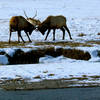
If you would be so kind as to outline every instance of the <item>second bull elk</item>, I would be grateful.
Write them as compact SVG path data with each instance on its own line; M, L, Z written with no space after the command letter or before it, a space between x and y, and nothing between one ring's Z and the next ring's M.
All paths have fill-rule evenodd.
M31 40L29 36L30 34L31 36L32 31L35 30L35 26L30 23L22 16L14 16L10 19L9 26L10 35L9 38L9 44L10 42L11 36L12 32L13 32L17 31L18 33L17 32L18 36L18 42L20 42L20 37L25 44L25 41L24 41L21 35L21 31L23 30L26 34L30 42L31 42Z
M47 30L48 30L47 34L45 38L45 40L46 40L52 28L53 30L53 40L55 40L55 30L57 29L61 29L63 33L63 38L62 38L64 41L65 37L65 28L68 33L71 40L72 38L70 32L66 24L66 18L64 16L60 15L58 16L49 16L45 19L47 20L45 20L38 26L38 30L42 33L43 36Z

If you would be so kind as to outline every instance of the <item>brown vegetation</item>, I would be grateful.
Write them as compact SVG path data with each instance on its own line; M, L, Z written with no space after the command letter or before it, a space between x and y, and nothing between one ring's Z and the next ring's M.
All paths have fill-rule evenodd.
M72 59L83 60L88 60L92 57L91 56L88 52L81 51L83 50L69 49L65 49L61 48L55 49L54 47L51 47L42 49L38 50L33 50L26 52L22 51L21 49L17 49L14 54L13 57L11 57L7 55L8 58L10 63L8 64L26 64L39 63L39 58L41 57L45 57L47 55L51 56L56 57L63 55L64 56Z
M82 33L78 34L79 38L80 37L86 36L86 34Z
M8 59L9 57L9 61L10 63L8 64L26 64L39 63L39 58L37 54L35 53L37 52L34 52L30 51L25 53L25 52L20 49L17 49L14 54L13 57L9 56Z
M44 46L42 45L46 46L44 45L49 46L53 46L51 45L57 46L68 47L66 46L73 47L83 47L81 46L86 47L92 47L92 44L84 43L76 42L66 41L68 42L64 41L66 42L58 41L60 42L36 42L35 45L38 46L42 46L40 45Z
M63 54L64 56L72 59L83 60L88 60L92 57L91 56L88 52L81 51L83 50L71 49L65 49L63 52Z

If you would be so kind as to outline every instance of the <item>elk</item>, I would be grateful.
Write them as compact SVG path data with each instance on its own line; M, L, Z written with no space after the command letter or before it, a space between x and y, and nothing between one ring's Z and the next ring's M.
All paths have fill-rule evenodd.
M40 22L41 21L34 18L37 16L37 10L36 13L32 18L27 16L26 12L24 10L24 14L26 17L27 21L31 23L32 25L37 26L42 23Z
M66 24L66 18L64 16L60 15L57 16L49 16L46 18L47 19L43 21L37 28L42 34L43 36L47 30L48 30L47 34L45 38L46 41L47 39L47 38L52 28L53 30L53 40L55 40L55 30L57 29L61 29L61 30L63 33L63 38L62 38L64 41L65 37L65 28L68 33L71 40L72 38L70 32Z
M35 30L35 26L30 23L22 16L14 16L10 19L9 26L10 35L9 38L9 42L10 44L11 36L12 32L18 31L17 32L18 36L18 42L20 42L20 37L24 43L25 43L25 42L22 37L21 34L22 29L26 34L29 40L30 43L31 41L31 40L29 36L30 35L31 35L33 30Z

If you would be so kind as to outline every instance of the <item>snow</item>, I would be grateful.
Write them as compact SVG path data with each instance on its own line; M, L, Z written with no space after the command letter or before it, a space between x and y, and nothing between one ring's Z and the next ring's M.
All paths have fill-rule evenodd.
M4 50L8 55L12 57L15 52L15 49L13 48L4 48Z
M8 58L4 55L0 55L0 64L5 64L5 65L9 63Z
M25 16L23 10L25 10L28 16L31 17L35 15L36 9L37 11L37 16L36 18L41 20L42 22L47 16L52 15L64 15L67 19L67 24L71 32L71 33L73 40L71 41L82 42L80 43L90 40L94 40L99 41L100 37L100 35L96 35L100 32L100 8L99 3L100 5L100 0L61 0L63 1L57 0L0 0L0 41L8 41L9 35L9 20L12 16L19 15ZM36 64L18 65L6 65L4 64L8 64L8 60L6 56L4 55L0 55L0 65L1 63L0 70L0 79L5 79L3 78L12 79L19 77L19 76L23 78L24 79L26 78L31 80L32 81L36 81L40 79L33 78L39 75L40 75L41 79L40 80L46 79L52 79L67 78L71 76L69 75L77 76L88 75L86 76L95 75L100 75L100 59L97 55L97 51L100 47L99 45L95 45L94 47L78 47L78 49L81 49L85 51L89 51L92 57L89 61L85 61L75 60L69 59L62 56L55 58L48 56L44 57L40 59L40 64ZM33 42L33 43L28 45L27 46L27 47L31 45L32 46L35 40L36 41L44 41L44 36L42 36L40 32L33 31L31 38ZM15 48L5 48L3 49L8 55L13 56ZM61 41L62 35L60 30L56 30L56 41ZM17 39L17 35L15 32L12 36L12 41L16 41ZM47 41L52 41L52 34L49 34ZM80 37L78 37L78 33L79 34L82 33L86 34L86 36ZM28 39L27 38L24 32L22 32L23 37L26 41ZM66 40L70 41L70 40L67 33L66 36ZM29 49L22 49L25 51L31 50ZM54 74L54 76L49 76L49 74Z
M99 62L96 63L92 62L83 61L71 62L69 64L68 60L66 63L66 60L63 60L63 63L62 61L60 62L49 63L41 64L20 65L16 65L4 66L0 67L0 79L5 79L3 78L7 79L5 78L10 79L14 79L20 77L24 79L28 79L32 81L39 81L45 79L53 79L70 78L71 75L73 75L73 77L81 77L83 75L91 76L94 75L100 75L100 71L98 70L100 67ZM37 76L39 76L42 78L38 79L34 78ZM50 74L54 74L53 76L49 76Z

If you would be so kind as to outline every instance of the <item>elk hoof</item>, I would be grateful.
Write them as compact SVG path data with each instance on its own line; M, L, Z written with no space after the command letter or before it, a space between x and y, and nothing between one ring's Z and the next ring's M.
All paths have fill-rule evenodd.
M71 38L70 38L71 40L73 39Z
M28 41L31 42L32 44L32 41Z

